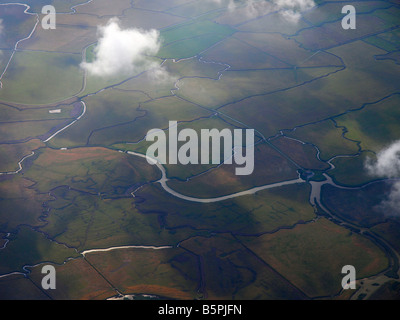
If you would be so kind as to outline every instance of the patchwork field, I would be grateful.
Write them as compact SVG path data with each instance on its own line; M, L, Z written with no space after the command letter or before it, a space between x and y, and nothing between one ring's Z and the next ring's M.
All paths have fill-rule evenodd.
M400 5L397 0L349 1L357 10L357 29L343 30L342 1L309 1L302 12L288 2L263 0L115 0L28 0L23 3L0 0L0 299L57 300L102 300L111 298L201 300L398 299L400 272L399 218L400 138ZM188 129L199 138L203 129L254 130L254 169L250 175L237 175L235 169L244 165L223 161L245 147L244 143L226 149L220 144L221 161L198 164L150 164L145 156L152 142L145 140L150 129L158 129L166 134L166 151L175 142L182 148L189 140L170 141L170 122L177 121L177 131ZM45 290L41 285L43 265L53 265L57 271L57 290ZM356 289L344 290L341 285L343 265L356 267ZM56 29L46 29L41 25L43 5L53 5L56 10ZM206 151L197 140L196 150L201 154Z

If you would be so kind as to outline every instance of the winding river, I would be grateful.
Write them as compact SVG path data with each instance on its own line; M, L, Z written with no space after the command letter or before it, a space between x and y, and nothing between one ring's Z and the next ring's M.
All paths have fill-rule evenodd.
M127 151L128 154L141 157L146 159L150 163L157 166L157 168L161 171L162 175L161 179L157 181L162 187L165 191L174 196L181 199L192 202L203 203L210 203L223 201L241 196L250 195L263 190L273 188L299 183L304 183L305 181L300 178L281 182L277 183L269 184L258 187L256 187L243 191L224 196L212 198L202 198L190 197L177 192L169 187L167 183L169 180L166 175L165 168L157 161L145 155L131 151Z

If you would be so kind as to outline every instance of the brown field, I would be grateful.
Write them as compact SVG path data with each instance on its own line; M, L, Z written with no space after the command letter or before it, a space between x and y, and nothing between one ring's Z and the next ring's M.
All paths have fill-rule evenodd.
M38 24L36 31L30 39L21 43L21 48L29 50L40 50L65 52L81 54L83 49L90 44L96 41L96 28L88 27L90 28L84 28L80 26L69 25L65 26L60 24L56 29L50 32L42 29L41 24Z
M171 298L177 298L192 299L196 297L196 290L198 283L198 277L195 257L182 249L178 248L172 248L170 249L157 250L147 249L124 249L105 252L88 254L86 258L97 270L122 292L128 294L138 293L147 294L154 294ZM152 290L150 292L143 291L146 289Z
M50 166L55 164L66 163L82 160L95 159L99 158L110 161L118 159L121 155L120 153L105 148L99 147L94 147L92 148L82 148L76 149L62 150L46 149L40 157L40 162L39 160L41 166Z
M32 226L44 225L38 218L42 215L43 208L42 205L44 201L52 199L46 194L38 194L35 190L31 188L34 184L33 182L23 178L22 176L8 176L7 179L3 178L0 181L0 230L4 230L6 232L14 231L15 228L21 224L28 224Z
M58 15L57 18L57 22L62 25L73 26L77 27L80 26L86 28L95 28L99 25L105 25L107 22L109 18L107 17L101 17L101 18L90 14L78 13L80 14L64 15Z
M121 26L129 28L160 29L183 22L187 19L172 15L162 12L148 11L144 10L140 10L136 9L129 9L125 11L124 16L121 20Z
M117 294L110 284L106 282L92 266L83 259L79 258L79 259L70 260L65 264L59 266L55 265L57 278L56 280L57 290L50 290L46 292L53 298L51 299L62 300L102 300ZM30 277L34 283L40 287L43 276L41 273L41 266L32 268L32 271Z
M230 65L234 69L251 69L274 68L287 68L291 66L261 51L257 48L251 46L246 43L232 37L225 40L208 50L203 55L206 61L213 61L222 62ZM246 59L241 58L246 55Z
M303 299L305 296L282 277L261 261L229 234L220 234L206 237L194 237L181 243L182 247L186 248L193 252L200 257L202 269L204 292L207 299L217 300L222 299L248 299L252 300L273 299Z
M329 165L318 160L316 156L317 150L312 146L308 144L303 144L295 140L284 137L280 137L270 142L287 155L294 161L305 169L324 170L329 168Z
M157 285L147 285L143 284L145 285L140 285L130 286L125 289L124 294L139 294L143 293L148 294L153 294L158 296L165 297L182 300L193 300L193 294L174 288Z
M109 0L95 0L90 3L86 5L77 7L76 9L77 13L87 13L92 15L96 15L99 17L108 16L112 17L113 16L118 16L122 15L124 10L131 7L131 0L122 0L114 1L110 2Z
M275 57L279 57L279 59L284 61L290 65L301 67L311 67L333 65L342 65L342 62L336 57L325 52L320 52L314 55L314 53L299 46L293 39L289 39L279 34L257 33L236 33L235 37L251 45L256 47L270 55Z

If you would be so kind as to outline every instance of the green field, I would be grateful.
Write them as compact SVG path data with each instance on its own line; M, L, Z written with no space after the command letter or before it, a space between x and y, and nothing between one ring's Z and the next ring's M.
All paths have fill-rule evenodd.
M14 58L2 80L4 83L4 90L0 90L0 99L4 102L11 102L15 103L36 105L41 104L49 104L65 100L79 92L82 86L83 72L80 71L79 66L81 59L81 55L37 52L17 52ZM49 70L49 65L55 66Z
M48 241L45 235L37 232L28 227L21 227L18 231L17 236L11 239L7 247L0 252L0 255L2 263L0 270L2 274L18 271L23 271L23 266L30 265L32 266L43 261L54 262L52 263L61 264L69 258L78 256L75 250L68 248L63 245ZM23 255L19 255L18 252L26 250L27 254Z
M398 122L399 114L398 107L400 100L400 96L396 94L391 96L387 97L376 103L366 104L362 110L336 118L338 125L346 127L348 132L346 134L347 138L359 141L363 150L367 150L378 151L387 145L396 140L400 137L400 130L398 127Z
M170 27L162 30L161 37L163 44L161 50L158 54L159 57L164 58L169 58L180 59L192 57L196 55L234 33L233 29L225 26L219 25L210 21L199 20L192 23L185 23L181 25Z

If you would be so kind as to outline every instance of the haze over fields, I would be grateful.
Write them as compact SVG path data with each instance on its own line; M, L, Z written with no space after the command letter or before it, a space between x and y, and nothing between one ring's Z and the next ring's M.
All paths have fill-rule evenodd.
M399 270L400 246L400 3L395 0L358 1L290 0L67 0L28 0L21 2L0 0L0 300L24 299L186 299L219 300L400 299ZM42 266L55 266L57 288L48 290L42 286ZM342 267L350 265L356 269L356 289L342 289ZM352 5L356 11L356 29L343 29L343 5ZM42 8L46 5L55 6L55 29L46 27ZM221 153L217 160L200 138L209 131L212 140L231 144L217 144L213 150ZM157 157L169 160L162 163L150 159L147 151L155 149L153 135L167 139L164 146L159 140ZM250 172L240 175L236 169L245 166L240 160L247 150ZM250 149L244 133L255 133ZM223 131L225 139L217 139Z

